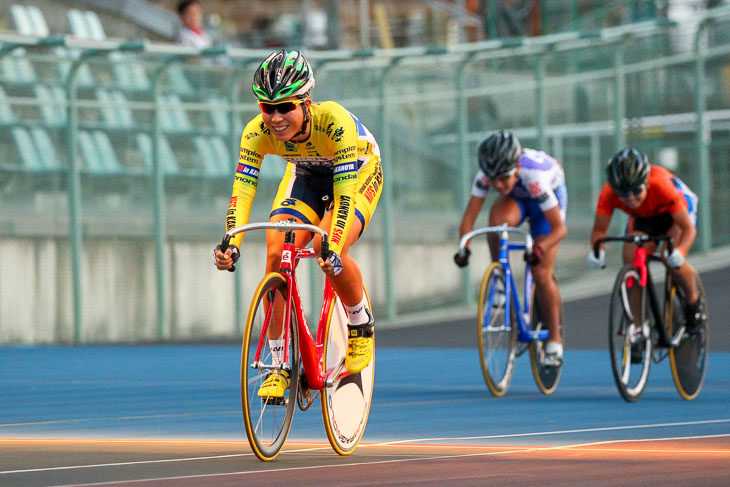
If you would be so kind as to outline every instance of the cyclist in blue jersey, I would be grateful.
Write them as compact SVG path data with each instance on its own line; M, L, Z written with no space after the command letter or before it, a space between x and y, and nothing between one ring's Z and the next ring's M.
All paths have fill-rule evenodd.
M543 365L558 366L562 364L563 348L560 332L560 300L559 289L554 279L554 263L561 241L567 234L565 219L567 204L567 194L563 169L558 161L544 152L522 148L516 136L508 131L499 131L487 137L478 147L478 159L480 168L473 181L470 198L462 218L460 229L461 236L472 230L490 188L494 188L500 194L490 208L489 225L501 225L518 226L528 218L534 243L532 254L524 256L530 263L541 313L549 332ZM492 260L496 262L499 256L499 235L491 233L487 238ZM470 252L468 248L463 256L458 253L454 256L455 263L461 267L468 265Z

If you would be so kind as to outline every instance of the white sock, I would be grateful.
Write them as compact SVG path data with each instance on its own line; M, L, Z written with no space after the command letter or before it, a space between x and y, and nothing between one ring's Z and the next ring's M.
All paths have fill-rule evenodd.
M548 341L545 347L545 353L548 354L552 354L554 353L558 355L556 356L562 357L563 355L563 347L562 343L550 341Z
M272 355L273 365L279 365L283 363L284 355L285 340L279 339L273 340L269 339L269 347L271 351Z
M357 305L352 307L345 305L349 321L351 325L355 325L366 324L369 320L369 316L365 310L367 306L367 298L364 292L361 301Z

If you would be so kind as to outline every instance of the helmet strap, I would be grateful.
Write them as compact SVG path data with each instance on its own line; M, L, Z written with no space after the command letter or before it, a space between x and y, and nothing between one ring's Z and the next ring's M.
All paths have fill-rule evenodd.
M307 129L311 118L308 108L307 109L306 103L302 103L302 107L304 118L302 125L301 130L293 135L290 139L292 142L297 136L303 135L307 133Z

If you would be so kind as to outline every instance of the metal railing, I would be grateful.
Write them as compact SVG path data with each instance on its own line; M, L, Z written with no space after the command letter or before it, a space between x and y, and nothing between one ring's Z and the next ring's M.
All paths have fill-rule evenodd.
M453 244L475 170L475 147L490 130L513 129L525 146L552 152L565 166L569 191L568 228L586 229L603 179L602 162L627 142L649 153L652 161L669 166L700 195L698 251L730 242L721 214L710 209L730 203L727 152L730 121L730 6L706 12L681 24L654 21L591 32L571 32L536 38L499 40L449 46L378 50L314 51L307 54L318 78L313 98L336 100L358 115L380 142L386 176L378 216L364 238L390 249L415 243ZM64 37L38 38L0 32L0 85L4 92L0 121L6 128L0 159L0 202L6 209L0 223L3 239L44 237L39 228L53 228L52 234L69 245L74 342L84 341L84 311L90 291L82 280L86 240L135 238L153 242L157 338L164 339L176 336L171 322L169 246L171 239L214 240L222 225L243 123L256 114L248 81L258 63L270 52L220 46L207 50L143 41L91 41ZM376 265L384 270L379 287L380 313L392 319L415 298L399 295L407 285L391 256L398 252L386 252ZM410 231L411 222L435 219L453 221L447 232L422 235ZM693 48L688 51L673 45L673 35L687 26L693 29ZM26 228L23 222L34 218L45 222L48 199L54 210L46 227ZM452 294L468 296L472 278L467 271ZM34 147L36 159L55 160L58 167L28 167ZM235 321L241 323L245 307L241 291L235 294ZM61 98L41 97L42 88L62 88ZM51 107L63 109L55 123L42 114ZM259 192L274 194L276 174L270 174L271 188ZM576 230L568 238L580 242L586 233ZM110 214L129 223L124 225L109 224ZM128 120L126 126L112 126L112 117ZM255 206L267 205L271 195L258 197ZM46 131L54 147L38 142ZM106 137L118 162L104 149ZM141 148L146 136L152 143L151 151ZM100 89L115 93L111 99L100 96ZM220 156L221 141L231 157ZM434 290L420 301L445 293Z

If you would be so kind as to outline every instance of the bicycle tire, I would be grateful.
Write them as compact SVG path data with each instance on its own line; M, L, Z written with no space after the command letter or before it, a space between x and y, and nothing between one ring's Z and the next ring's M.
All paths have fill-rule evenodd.
M643 326L637 327L634 323L629 302L630 289L639 285L639 270L632 265L625 265L618 273L610 299L609 330L608 334L611 363L614 380L621 396L628 402L634 402L640 397L647 383L651 361L652 349L652 341L650 337L651 324L647 300L647 288L639 288L641 293L640 314L640 322Z
M544 356L544 343L548 340L534 340L530 342L530 354L531 366L535 382L541 392L546 395L550 395L556 388L559 382L562 370L562 364L557 367L547 367L542 365ZM530 327L533 332L537 332L543 329L544 325L542 319L535 289L534 282L530 292L531 300L531 306ZM559 303L559 327L561 343L564 344L565 325L562 302L561 300ZM556 276L552 275L556 286L559 286Z
M491 394L497 397L502 397L509 389L514 371L514 364L516 353L518 331L517 320L514 306L510 307L511 327L506 329L505 310L506 300L494 300L495 286L501 285L501 289L508 291L505 287L505 275L503 265L494 261L486 270L482 280L479 299L477 322L477 334L478 338L480 362L485 382Z
M370 410L374 382L375 356L360 373L346 376L331 387L325 387L321 394L321 405L326 434L332 448L340 455L348 455L356 449L364 433ZM327 322L323 355L323 370L327 371L334 370L343 363L347 349L347 328L348 320L345 308L339 297L335 293ZM367 290L363 288L370 309L370 302Z
M270 307L269 303L277 299L285 300L287 291L286 281L281 274L273 272L266 275L259 284L254 294L245 324L241 358L241 396L244 424L248 439L255 456L264 461L273 460L280 452L288 435L292 422L299 381L299 356L297 323L295 314L292 310L290 337L288 348L289 364L289 384L281 400L258 397L259 388L272 368L252 367L259 341L263 340L259 362L265 366L274 367L273 360L266 333L262 331L264 326L271 326L274 320L283 321L283 313L272 312L267 325L266 311Z
M700 301L705 317L698 331L691 334L685 332L676 347L671 347L669 353L671 370L675 386L680 396L686 400L692 400L699 394L705 378L709 347L709 318L705 292L703 284L698 273L695 270L695 277ZM673 336L685 321L684 308L685 300L678 291L676 284L672 283L668 298L665 303L665 320L669 336Z

